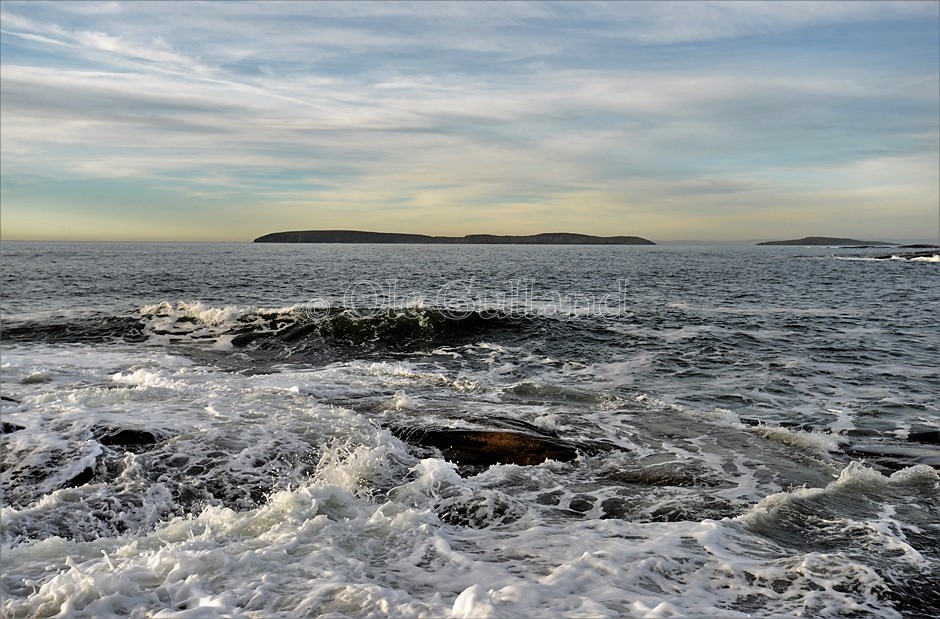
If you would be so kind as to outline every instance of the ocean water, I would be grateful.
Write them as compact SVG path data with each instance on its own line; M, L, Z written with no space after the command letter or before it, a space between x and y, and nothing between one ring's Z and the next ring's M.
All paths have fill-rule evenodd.
M643 247L6 243L2 244L2 564L0 613L6 617L936 617L940 606L939 263L870 258L884 250L771 247ZM575 456L544 460L512 445L477 462L471 437L496 434L559 447ZM450 436L459 444L430 443L429 436Z

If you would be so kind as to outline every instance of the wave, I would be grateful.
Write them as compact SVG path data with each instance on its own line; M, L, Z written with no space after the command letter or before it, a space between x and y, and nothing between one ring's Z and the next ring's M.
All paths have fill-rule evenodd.
M307 304L271 308L229 306L215 307L199 302L180 302L174 303L164 302L144 306L126 315L97 314L40 321L30 320L4 325L4 338L10 342L82 343L115 342L190 345L200 348L251 353L270 358L312 360L308 357L330 357L344 349L354 349L359 353L375 350L402 352L474 342L484 334L496 332L519 333L535 322L530 318L499 311L481 310L456 312L450 308L420 305L392 309L372 308L340 308Z
M909 262L932 263L940 263L940 254L930 251L926 252L922 252L900 253L887 255L873 256L830 256L834 259L844 261L888 262Z
M4 340L8 342L81 343L95 343L111 341L142 342L148 340L144 330L144 324L134 316L118 316L103 314L93 314L81 317L57 317L42 321L30 320L12 322L4 321L2 328Z

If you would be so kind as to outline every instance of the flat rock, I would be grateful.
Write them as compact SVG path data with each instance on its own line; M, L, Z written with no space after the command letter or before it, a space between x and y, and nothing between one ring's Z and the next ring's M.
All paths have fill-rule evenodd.
M407 443L424 447L438 449L447 460L460 465L479 466L489 466L497 464L536 465L549 460L567 462L576 459L579 450L574 446L556 438L533 435L519 432L495 430L444 429L423 429L406 428L392 430L393 434Z
M154 445L160 441L160 437L151 431L123 428L97 427L91 431L98 442L103 445L114 446L125 446Z
M0 434L8 434L19 431L24 429L24 426L4 421L0 423Z

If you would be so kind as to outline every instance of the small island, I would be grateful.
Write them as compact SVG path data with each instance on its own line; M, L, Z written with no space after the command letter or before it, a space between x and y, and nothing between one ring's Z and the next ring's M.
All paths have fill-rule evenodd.
M760 246L765 245L788 246L891 246L895 245L894 243L879 241L870 241L833 237L821 237L813 236L795 240L771 241L756 243Z
M271 233L254 239L254 243L360 243L383 244L515 244L538 245L656 245L652 241L636 236L620 236L602 237L572 233L544 233L532 235L514 236L483 234L473 234L460 237L432 236L419 234L372 232L348 230L309 230Z

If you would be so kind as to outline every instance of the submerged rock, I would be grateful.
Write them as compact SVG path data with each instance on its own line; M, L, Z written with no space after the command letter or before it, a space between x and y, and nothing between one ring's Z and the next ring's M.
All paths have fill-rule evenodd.
M91 429L92 436L101 444L109 447L116 448L120 451L131 451L135 453L142 453L155 448L167 438L167 434L149 430L139 430L132 428L124 428L109 426L96 426Z
M8 434L19 431L25 429L23 426L9 422L4 421L0 423L0 434Z
M559 439L508 431L454 429L420 429L407 428L392 430L393 434L405 442L423 447L439 449L446 459L459 465L480 466L489 466L497 464L536 465L549 460L567 462L576 459L578 452L577 448Z
M95 470L92 466L88 466L72 478L64 483L61 487L66 488L73 488L82 486L90 482L94 478Z
M160 437L150 431L122 428L100 427L95 427L92 431L98 442L103 445L114 446L125 446L154 445L160 441Z

